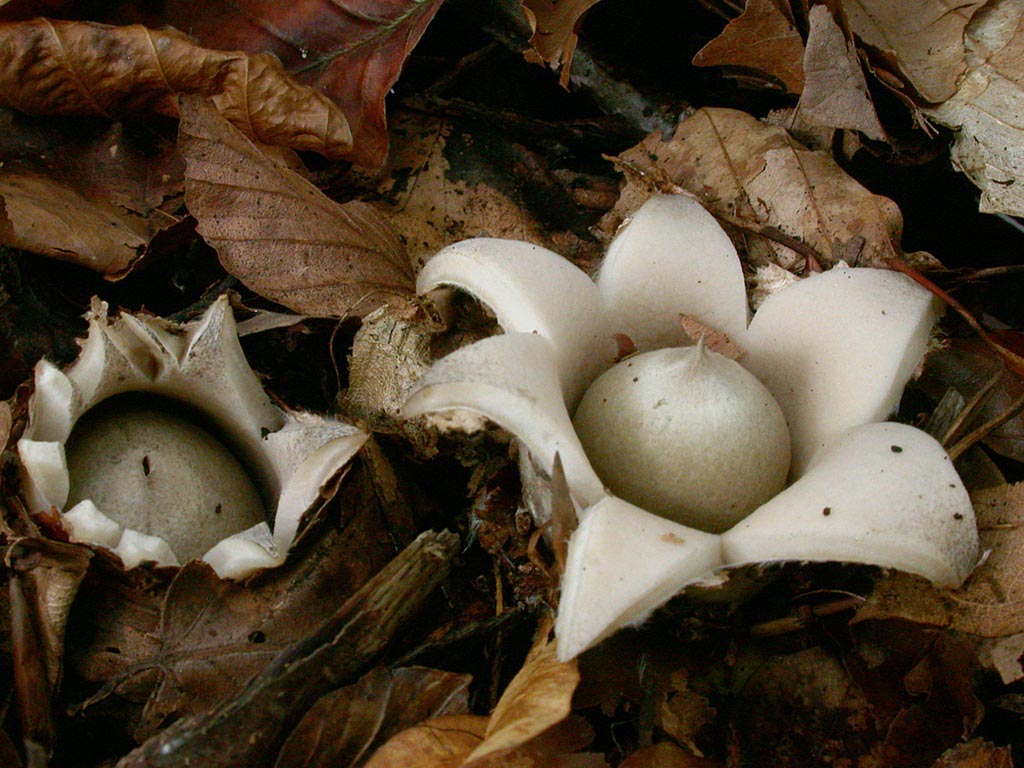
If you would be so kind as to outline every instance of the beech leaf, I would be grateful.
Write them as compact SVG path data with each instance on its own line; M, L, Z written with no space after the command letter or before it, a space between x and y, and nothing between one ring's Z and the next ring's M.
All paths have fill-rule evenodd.
M150 234L144 221L110 204L90 201L57 180L34 174L4 171L0 175L0 199L3 203L9 226L0 226L0 242L20 249L79 264L114 278L125 275L145 250Z
M294 171L284 167L220 116L204 97L182 97L179 148L186 161L186 205L198 221L198 232L217 250L224 268L256 292L299 313L316 316L364 316L390 300L401 300L414 292L412 271L399 237L381 213L371 205L359 201L337 204Z
M140 119L153 114L176 116L178 93L197 93L211 97L218 110L239 129L260 142L319 152L334 159L351 149L351 136L345 117L331 101L310 87L298 85L288 77L273 55L206 50L175 29L151 30L139 25L116 27L95 23L38 19L0 24L0 103L28 114L97 115L116 120Z
M380 747L365 764L365 768L452 768L461 768L466 757L482 740L488 721L486 717L466 714L442 716L425 721L397 734Z
M907 5L886 0L844 0L843 5L851 30L863 43L895 58L899 71L925 102L940 102L950 97L956 89L957 80L965 69L963 31L975 10L984 4L984 0L924 0Z
M730 65L756 70L779 80L790 93L800 94L804 86L804 73L803 69L804 43L791 18L784 14L774 0L748 0L743 12L727 24L721 34L706 45L694 56L693 64L699 66L715 66Z
M363 759L393 735L432 717L468 714L468 688L471 676L420 667L408 667L392 670L379 668L364 676L358 683L334 691L321 698L306 714L289 736L275 764L275 768L339 768L360 765Z

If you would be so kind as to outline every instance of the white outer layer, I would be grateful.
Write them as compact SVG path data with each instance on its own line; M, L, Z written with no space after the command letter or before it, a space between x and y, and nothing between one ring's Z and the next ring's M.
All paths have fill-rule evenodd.
M686 195L654 195L637 210L612 242L596 279L612 333L627 333L641 351L681 345L684 338L680 323L680 313L695 317L705 324L729 335L732 340L743 346L748 317L747 301L741 264L732 242L711 214L695 199Z
M442 249L424 265L417 278L417 290L421 295L441 286L450 286L467 292L490 309L505 332L537 334L549 341L558 367L560 385L566 402L573 408L589 381L610 363L613 350L611 333L606 330L597 288L587 275L561 256L542 247L525 242L493 238L476 238L459 242Z
M791 478L801 477L815 453L850 428L887 418L897 407L905 385L924 356L932 327L940 315L940 305L931 293L906 276L893 271L864 268L838 268L803 279L768 297L755 315L746 335L746 356L740 361L765 384L775 397L789 421L792 449Z
M850 430L816 458L803 477L722 536L724 561L732 565L773 561L833 561L872 564L918 574L940 586L958 587L976 565L979 543L973 507L950 458L939 443L923 431L907 425L887 422L864 425Z

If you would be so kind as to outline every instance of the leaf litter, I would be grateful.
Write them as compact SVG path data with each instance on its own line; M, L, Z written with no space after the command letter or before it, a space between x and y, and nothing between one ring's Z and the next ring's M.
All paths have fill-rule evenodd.
M542 620L551 603L558 556L523 511L513 455L500 434L465 442L407 429L400 419L402 394L431 357L489 330L478 309L457 298L433 307L414 300L414 266L452 240L479 235L530 239L592 268L604 242L640 200L656 191L693 193L715 212L764 286L833 264L938 266L927 253L904 252L901 211L856 161L858 151L899 167L929 156L960 165L985 190L983 166L1015 181L1020 174L983 125L973 135L988 154L972 166L961 145L946 156L925 116L970 130L985 97L967 89L983 77L1015 89L1011 3L923 4L909 11L857 0L810 6L753 0L712 24L695 22L675 65L693 58L717 93L682 92L698 109L682 109L674 134L627 135L610 114L590 121L583 141L577 117L595 108L565 89L576 51L583 69L612 51L600 38L621 16L606 2L512 4L518 26L534 22L532 48L503 51L512 34L483 43L450 35L459 12L435 3L312 3L304 19L255 4L171 3L155 11L121 3L98 22L146 21L148 28L34 20L0 27L14 55L0 72L7 130L0 142L0 233L6 245L83 265L128 285L160 289L165 268L201 264L202 285L169 301L186 314L228 287L265 313L277 305L309 318L287 329L322 350L311 386L272 392L282 403L320 389L319 408L361 413L379 434L284 567L243 583L220 582L202 565L125 572L102 550L83 563L51 520L26 521L9 476L2 487L8 529L41 528L38 544L66 578L71 619L45 613L47 602L27 581L45 570L14 557L0 655L26 661L10 684L21 721L0 739L0 755L30 766L48 765L66 744L91 765L218 765L627 766L834 763L913 766L1007 765L1013 736L991 713L1011 705L990 680L1024 680L1018 531L1019 480L1019 417L984 436L960 471L980 482L974 496L987 554L963 589L944 593L912 578L841 566L785 567L767 574L753 595L721 606L679 598L643 627L626 631L569 665L556 662ZM948 348L935 353L902 416L922 420L951 389L968 401L1003 361L952 321ZM97 55L105 47L166 69L170 63L140 49L153 43L177 57L179 77L169 88L144 66L112 79L126 58ZM987 305L953 282L1006 345L1024 320L1011 307ZM26 279L59 287L57 302L88 306L85 289L39 259ZM660 92L637 75L650 51L637 46L629 63L602 75L649 96ZM1021 381L1010 370L975 416L983 422L1016 400ZM23 426L24 387L3 411L9 446ZM567 115L532 119L530 97L541 96ZM310 151L380 168L372 175L312 157ZM153 239L168 226L182 239L161 251ZM778 108L769 121L751 93L758 89ZM461 542L446 534L409 544L425 529L460 531ZM114 738L104 749L93 742L97 722ZM289 382L270 355L267 381ZM47 115L82 114L57 127ZM12 1L0 14L12 19L23 4ZM170 22L195 38L156 28ZM529 63L561 69L560 80ZM0 347L18 371L27 364ZM324 333L314 318L338 321ZM476 113L445 110L471 102ZM534 623L502 623L526 613Z

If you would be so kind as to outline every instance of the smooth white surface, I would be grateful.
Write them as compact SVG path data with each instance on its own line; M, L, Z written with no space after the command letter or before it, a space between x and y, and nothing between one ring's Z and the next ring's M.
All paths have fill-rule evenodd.
M802 478L723 535L723 556L728 565L776 561L837 561L889 567L923 576L940 586L959 587L977 563L979 546L974 511L967 493L947 454L938 442L920 429L896 423L875 423L851 429L820 455Z
M838 268L806 278L768 297L757 311L746 335L746 355L740 360L774 395L789 422L792 445L791 479L801 477L816 452L852 427L885 419L896 409L905 385L923 358L932 328L939 315L939 304L930 292L898 272L866 268Z
M706 576L721 563L719 536L697 531L650 514L618 498L608 496L589 509L571 538L555 629L559 659L568 660L625 626L642 622L653 611L685 586Z
M679 318L680 314L692 315L705 324L728 335L743 347L748 315L747 300L741 263L731 241L711 214L695 199L686 195L654 195L637 210L612 242L598 273L597 284L608 315L607 322L611 332L628 334L641 351L680 345L684 339Z

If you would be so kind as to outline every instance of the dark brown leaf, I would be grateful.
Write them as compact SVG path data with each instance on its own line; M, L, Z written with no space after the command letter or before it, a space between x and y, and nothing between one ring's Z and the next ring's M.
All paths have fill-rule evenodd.
M698 66L717 66L730 65L756 70L779 80L790 93L800 94L804 86L803 60L804 56L804 43L791 18L785 14L774 0L748 0L744 11L727 25L720 35L707 44L694 56L693 63Z
M352 149L344 156L361 166L378 167L385 159L388 147L385 125L385 98L397 80L408 57L439 8L443 0L303 0L285 4L254 0L176 0L165 4L158 21L187 31L204 45L221 49L241 49L253 53L265 51L275 54L290 75L333 100L346 116L352 132Z
M288 738L274 768L344 768L357 765L392 736L425 720L441 716L467 714L469 676L421 667L411 667L393 670L378 669L371 672L354 685L337 690L323 697L313 706Z
M333 159L350 150L352 138L343 114L325 97L309 87L297 85L284 72L279 62L267 54L251 55L203 49L182 33L170 29L155 31L142 26L114 27L94 23L40 20L0 24L0 103L28 114L98 115L117 120L137 120L156 114L177 116L177 94L196 93L211 97L218 110L240 130L263 143L319 152Z
M113 576L91 586L86 594L88 603L77 616L79 637L75 657L78 671L92 681L106 681L107 686L87 704L94 704L113 691L147 701L138 734L141 739L153 734L169 719L202 713L229 698L285 648L313 631L332 611L390 560L395 550L387 520L383 519L369 472L358 462L348 474L338 498L342 509L342 523L317 525L286 564L246 584L220 580L203 563L189 563L178 572L164 598L158 626L154 626L152 603L142 585L135 586ZM99 621L90 614L99 612Z
M297 312L317 316L363 316L390 300L402 300L413 293L412 271L399 238L387 220L371 205L357 201L338 205L295 172L280 165L223 118L203 97L182 97L179 148L186 161L186 204L198 221L199 232L217 251L224 267L254 291Z

